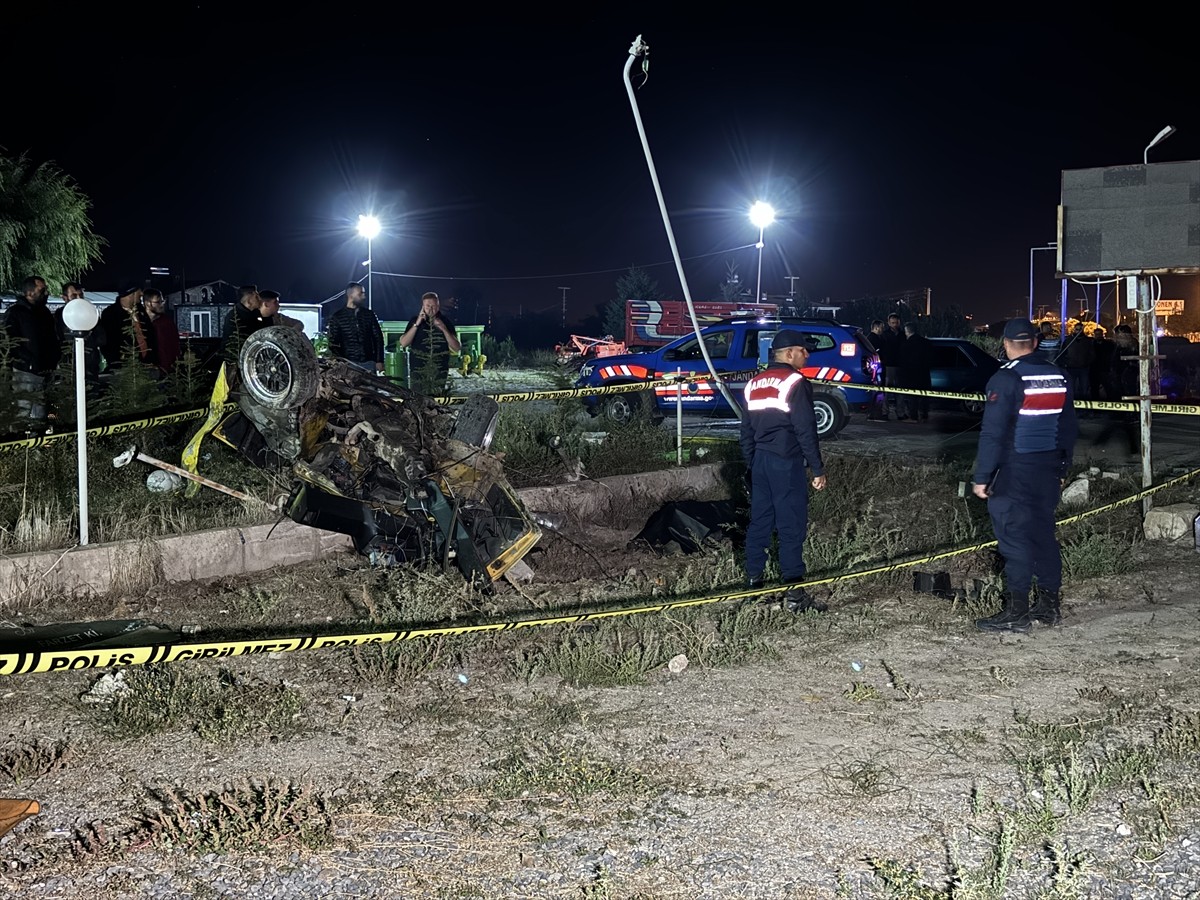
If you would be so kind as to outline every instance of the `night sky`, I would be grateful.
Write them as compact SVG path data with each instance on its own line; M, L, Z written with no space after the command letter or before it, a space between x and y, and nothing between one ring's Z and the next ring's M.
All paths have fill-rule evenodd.
M459 323L519 309L557 315L567 285L568 320L577 321L614 296L614 280L630 264L648 267L667 297L682 295L621 75L632 39L641 32L651 48L649 78L637 95L682 255L695 300L715 298L729 259L752 286L758 237L745 212L755 198L774 203L781 219L765 233L763 291L784 295L794 274L796 292L837 301L929 286L935 306L954 303L982 318L998 318L1026 304L1030 247L1054 240L1061 169L1140 163L1144 146L1166 124L1179 131L1151 152L1151 163L1200 158L1200 108L1194 49L1168 33L1149 43L1119 27L1094 25L1084 34L1048 19L982 27L900 21L831 25L773 16L767 6L727 9L708 29L633 13L592 16L578 26L485 26L442 6L433 27L408 12L367 12L350 3L323 8L319 17L296 6L234 13L214 6L167 4L137 25L74 22L72 57L45 23L27 23L40 39L38 50L9 56L1 147L59 163L92 199L95 229L109 241L104 263L85 275L85 288L106 291L159 265L198 279L256 282L300 303L322 300L365 272L366 244L353 233L359 213L377 213L386 229L374 245L375 307L386 317L408 317L424 289L460 297ZM1052 253L1039 255L1038 299L1055 300Z

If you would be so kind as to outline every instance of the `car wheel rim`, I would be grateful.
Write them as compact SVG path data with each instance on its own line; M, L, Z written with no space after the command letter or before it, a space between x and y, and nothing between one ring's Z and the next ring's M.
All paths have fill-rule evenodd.
M818 435L826 432L830 426L832 419L828 407L821 403L814 404L814 411L817 431Z
M614 421L620 423L626 422L631 416L631 409L627 401L623 399L616 399L610 405L610 418Z
M266 344L257 349L251 361L252 378L266 398L273 400L279 400L285 397L292 383L292 370L285 353L276 345Z

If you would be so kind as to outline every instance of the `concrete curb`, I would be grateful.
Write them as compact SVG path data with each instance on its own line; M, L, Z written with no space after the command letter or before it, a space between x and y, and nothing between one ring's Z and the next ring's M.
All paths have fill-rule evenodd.
M297 524L287 519L275 524L216 529L187 534L92 545L63 551L43 551L0 558L0 608L29 604L60 595L82 596L144 590L154 584L239 575L312 561L333 553L354 551L348 536ZM564 515L611 524L623 524L634 508L644 509L645 504L725 492L721 463L519 490L518 494L532 512Z

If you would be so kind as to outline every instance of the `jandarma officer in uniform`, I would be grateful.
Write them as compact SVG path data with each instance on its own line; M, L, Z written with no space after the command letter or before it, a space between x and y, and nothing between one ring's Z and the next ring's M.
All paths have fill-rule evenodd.
M973 482L973 494L988 501L988 509L1005 567L1006 588L1003 611L975 623L985 631L1028 631L1032 620L1051 626L1060 623L1061 555L1055 532L1054 513L1072 460L1078 429L1069 376L1037 349L1038 332L1028 320L1009 320L1004 327L1003 344L1008 361L989 381ZM1031 607L1029 594L1036 580L1036 594Z
M749 586L761 587L772 533L778 532L779 564L784 584L803 580L806 570L802 551L807 532L808 468L812 473L812 488L822 490L827 485L818 441L811 386L800 371L810 354L804 336L795 330L779 331L772 344L771 366L751 379L744 388L745 412L741 426L740 443L751 477L751 520L746 534L745 563ZM802 587L788 589L783 597L787 610L797 613L807 610L824 611L828 607L810 597Z

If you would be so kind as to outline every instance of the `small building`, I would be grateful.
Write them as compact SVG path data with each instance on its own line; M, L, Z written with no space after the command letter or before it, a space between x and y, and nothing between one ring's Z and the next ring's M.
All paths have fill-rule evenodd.
M178 291L166 295L168 305L174 312L177 327L181 335L208 338L221 338L223 324L231 306L238 301L238 290L236 286L222 280L188 283L182 293Z

